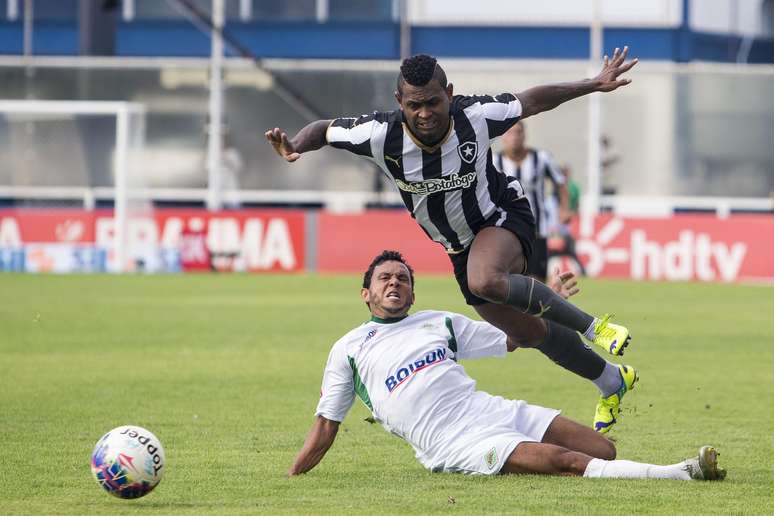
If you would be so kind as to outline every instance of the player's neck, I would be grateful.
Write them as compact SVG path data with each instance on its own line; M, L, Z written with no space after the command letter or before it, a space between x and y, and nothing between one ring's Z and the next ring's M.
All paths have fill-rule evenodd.
M398 322L408 317L408 313L403 314L398 316L392 317L387 314L382 314L382 316L378 316L372 313L370 320L374 322L385 324L389 324L393 323Z

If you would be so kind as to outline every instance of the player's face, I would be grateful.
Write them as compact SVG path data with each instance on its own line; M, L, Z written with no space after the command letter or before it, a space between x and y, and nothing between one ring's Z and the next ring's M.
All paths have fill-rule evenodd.
M505 148L516 152L520 152L523 149L525 140L525 131L522 123L517 123L503 135L503 144Z
M451 83L444 89L437 80L433 79L427 85L419 87L404 83L401 92L396 92L396 98L404 114L406 123L411 131L424 145L431 146L437 144L448 132L450 120L449 108L453 93L453 87Z
M369 304L371 312L375 317L388 318L401 317L407 314L414 301L413 289L408 269L403 263L396 261L387 261L378 265L374 270L371 282L370 289L362 288L361 295L364 301Z

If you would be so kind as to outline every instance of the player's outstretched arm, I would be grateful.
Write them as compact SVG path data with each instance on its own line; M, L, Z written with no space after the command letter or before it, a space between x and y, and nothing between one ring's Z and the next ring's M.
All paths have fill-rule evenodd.
M326 131L332 120L319 120L309 124L303 128L290 140L286 133L277 127L265 132L265 137L279 155L288 162L296 162L304 152L317 150L327 144L326 137Z
M304 444L302 448L297 456L293 465L288 472L288 476L292 476L302 474L307 472L313 468L319 463L330 448L334 441L339 427L339 422L330 420L318 415L308 434Z
M613 91L622 86L628 85L632 79L618 77L629 70L638 62L637 58L626 63L626 58L628 54L628 47L624 47L622 51L617 47L611 59L605 54L602 71L594 78L572 82L538 86L516 94L522 105L522 119L539 113L553 109L565 102L595 92L608 92Z

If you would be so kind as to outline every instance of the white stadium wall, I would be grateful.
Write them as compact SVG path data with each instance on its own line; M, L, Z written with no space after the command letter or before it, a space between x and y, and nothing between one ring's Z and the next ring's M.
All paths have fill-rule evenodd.
M513 0L506 2L499 0L479 0L472 2L465 0L425 0L409 2L409 19L412 24L421 25L559 25L588 26L592 19L593 0L553 0L548 3L544 3L525 0ZM644 2L637 0L602 0L602 18L604 23L619 26L637 26L676 27L681 23L682 7L682 0L653 0Z
M422 0L409 3L409 21L416 25L487 25L562 26L587 26L592 22L593 0L553 0L547 3L519 0L504 2L500 0L479 0L473 3L466 0ZM689 0L689 25L694 31L716 33L758 36L762 35L773 36L774 26L761 20L772 7L765 5L768 0ZM601 20L606 25L621 27L644 27L675 28L681 24L683 17L683 0L601 0Z

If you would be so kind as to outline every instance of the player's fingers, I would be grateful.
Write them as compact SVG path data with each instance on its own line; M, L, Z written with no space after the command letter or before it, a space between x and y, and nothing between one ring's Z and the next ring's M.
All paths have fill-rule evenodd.
M566 288L572 290L570 289L576 288L578 282L577 279L573 278L573 279L569 281L564 285L565 287Z
M638 59L636 58L631 61L619 67L619 73L625 73L638 63Z
M615 81L610 81L600 88L600 91L607 92L611 92L617 89L622 86L625 86L631 83L631 79L620 79Z
M610 60L608 55L604 55L603 62L603 68L607 68L609 65Z
M621 62L625 61L629 51L629 47L625 45L621 54L620 59Z
M290 163L297 161L301 156L301 154L297 153L292 153L288 155L287 155L285 159L289 162L292 162Z
M568 291L568 295L571 296L575 295L580 292L580 288L576 287L574 287Z
M628 52L628 47L624 47L624 49L622 50L616 49L618 50L615 60L614 58L614 63L617 67L624 60L626 55Z
M566 271L560 274L558 267L555 271L555 275L559 275L558 276L563 283L575 276L572 271Z

